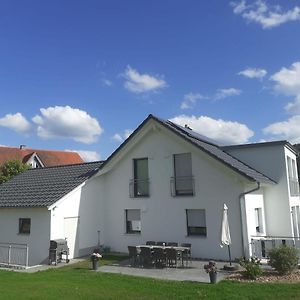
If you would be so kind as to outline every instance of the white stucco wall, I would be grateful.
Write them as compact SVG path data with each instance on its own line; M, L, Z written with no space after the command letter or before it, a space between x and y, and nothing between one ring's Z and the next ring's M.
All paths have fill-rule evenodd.
M29 248L29 265L37 265L43 263L47 263L48 261L50 234L50 214L47 208L34 208L4 209L0 208L0 239L1 243L8 243L27 244ZM31 218L31 229L30 234L19 234L19 218Z
M104 234L105 238L104 243L116 251L127 252L127 246L142 244L149 240L182 242L191 243L193 256L204 258L227 259L228 255L227 249L219 247L223 202L229 207L229 219L232 237L232 258L242 256L241 221L239 203L239 196L245 189L245 181L243 177L175 135L165 130L157 128L148 132L145 137L135 143L133 148L105 176L105 192L102 200L104 204L105 219ZM174 176L173 167L173 154L192 152L192 165L195 182L195 196L171 197L170 192L170 177ZM133 175L133 158L149 157L150 198L129 198L129 182ZM206 209L207 237L187 236L186 215L186 209ZM125 223L125 209L141 209L142 234L126 234Z
M247 249L247 253L249 253L249 257L252 256L252 248L250 243L253 236L262 236L266 235L266 230L265 213L264 204L263 191L261 188L260 190L250 194L245 195L245 207L246 213L247 233L247 245L245 245ZM255 209L257 208L261 209L261 214L260 233L256 233L256 222Z
M66 219L77 218L79 222L76 234L76 241L73 248L71 248L72 244L68 243L71 253L70 257L72 258L74 252L74 257L90 254L93 248L97 247L98 241L98 230L101 230L101 213L102 215L101 203L105 199L101 198L103 193L102 190L103 182L96 179L92 181L88 181L84 184L76 189L54 205L51 210L51 240L54 239L69 238L66 233L65 222Z
M292 203L299 202L299 197L290 197L288 183L288 178L286 156L289 155L295 158L295 154L285 146L281 144L276 145L273 143L262 146L253 146L226 150L238 158L247 163L276 181L278 184L271 186L264 187L265 210L266 224L266 235L275 236L292 236L292 225L290 209ZM290 199L292 198L298 198L296 199Z

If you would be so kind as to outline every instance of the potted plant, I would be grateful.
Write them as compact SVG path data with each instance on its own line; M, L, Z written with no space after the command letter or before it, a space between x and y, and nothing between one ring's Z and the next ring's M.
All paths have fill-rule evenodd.
M213 261L209 261L209 263L205 265L204 264L204 268L209 275L210 279L210 283L211 283L215 284L217 281L217 267L215 262Z
M92 266L93 270L97 270L99 266L99 261L101 257L102 259L102 255L100 254L98 249L95 249L93 253L91 254L91 258Z

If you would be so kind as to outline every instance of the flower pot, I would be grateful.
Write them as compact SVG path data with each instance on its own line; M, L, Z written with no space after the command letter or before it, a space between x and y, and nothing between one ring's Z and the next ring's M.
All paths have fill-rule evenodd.
M92 266L93 270L97 270L99 266L99 261L97 260L92 260Z
M210 272L209 275L210 279L210 283L214 284L217 283L217 272Z

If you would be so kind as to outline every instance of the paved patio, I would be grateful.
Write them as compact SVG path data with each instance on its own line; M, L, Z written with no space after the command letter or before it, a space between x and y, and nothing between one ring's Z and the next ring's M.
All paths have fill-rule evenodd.
M209 276L204 269L204 265L208 263L207 261L198 261L194 260L190 263L189 267L181 268L165 268L161 269L151 268L131 267L130 260L126 260L118 264L101 266L98 270L99 272L120 274L159 279L167 280L184 281L190 281L206 283L210 283ZM227 277L231 272L226 271L222 270L226 262L217 262L218 271L218 275L217 282Z

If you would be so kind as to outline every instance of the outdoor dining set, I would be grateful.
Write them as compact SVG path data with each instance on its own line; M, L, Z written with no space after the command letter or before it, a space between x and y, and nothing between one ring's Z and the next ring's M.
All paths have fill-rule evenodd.
M180 266L183 267L188 266L191 260L191 244L185 243L179 244L175 242L163 242L147 241L145 245L128 246L129 256L131 260L131 265L135 267L140 267L149 268L153 267L157 268L170 267L176 267Z

